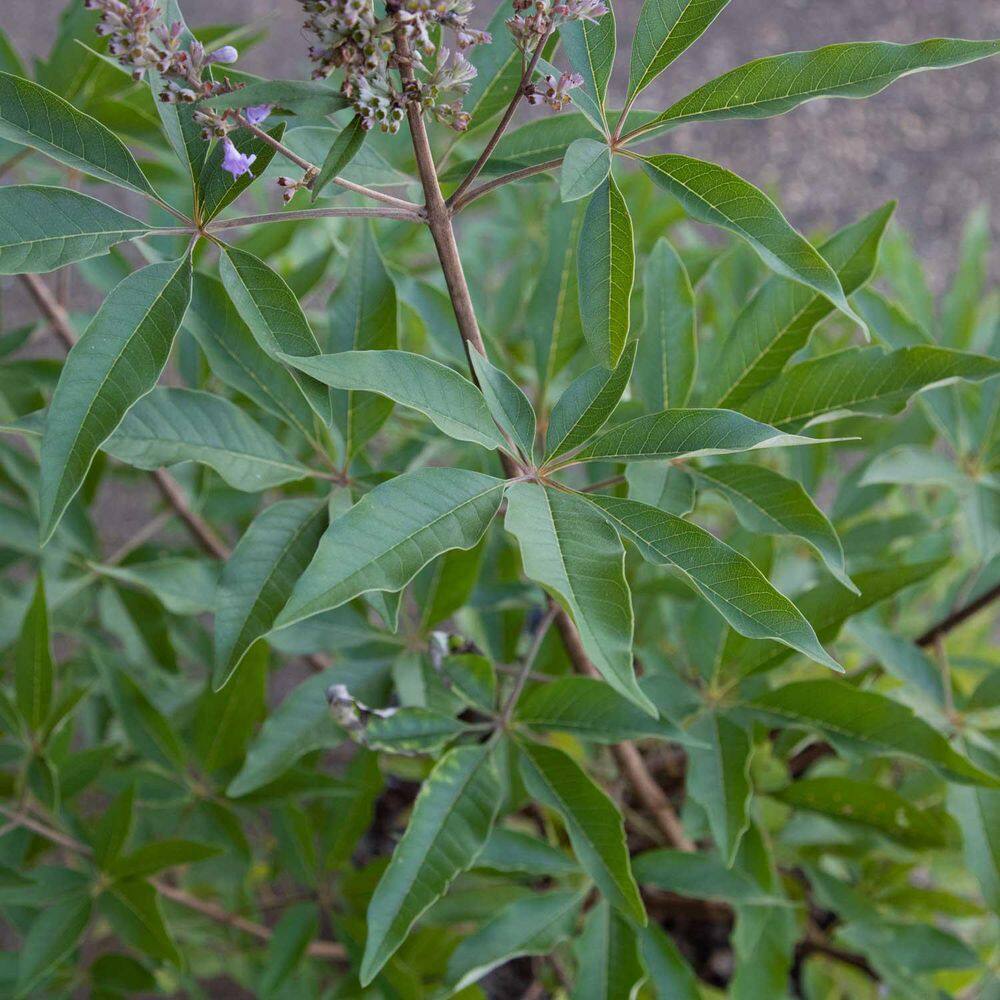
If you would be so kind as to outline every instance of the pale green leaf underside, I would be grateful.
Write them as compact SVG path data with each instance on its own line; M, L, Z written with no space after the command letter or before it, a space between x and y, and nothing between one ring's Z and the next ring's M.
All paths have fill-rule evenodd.
M0 137L33 147L72 168L155 197L155 193L127 147L104 125L38 84L0 71Z
M585 138L576 139L568 148L563 159L560 177L560 187L562 202L576 201L588 195L604 182L611 170L611 152L606 142Z
M703 528L666 512L632 500L595 495L589 499L606 515L617 531L634 543L645 558L653 563L674 565L687 577L737 632L750 638L774 639L837 671L843 670L821 645L811 625L789 599L779 592L747 558Z
M191 263L187 256L179 261L150 265L130 275L111 292L67 358L49 408L42 444L39 496L42 540L49 539L69 502L80 487L97 451L119 424L131 406L154 387L164 367L191 297Z
M414 923L446 890L455 877L473 865L488 836L502 798L502 787L489 745L457 747L442 758L422 785L406 830L374 892L367 913L368 932L359 976L363 985L369 984L405 939Z
M228 399L210 393L180 388L157 387L133 406L104 446L104 450L119 460L138 468L150 470L187 461L197 462L212 467L233 489L256 492L309 476L312 471L300 463L246 413Z
M737 175L716 164L677 154L643 157L643 166L653 181L675 196L691 217L700 222L725 229L746 240L770 268L777 273L807 285L826 297L844 314L864 329L866 325L855 313L847 300L837 274L813 246L790 225L774 202L764 193Z
M451 549L472 547L481 537L500 506L503 482L493 477L461 469L427 468L398 477L377 487L329 525L312 560L275 625L281 628L325 610L333 609L362 594L374 590L395 592L402 589L430 560Z
M215 620L213 688L219 689L227 682L255 641L269 632L277 616L312 557L328 522L327 505L306 498L276 502L258 515L242 537L226 563L219 582Z
M482 394L495 421L510 437L527 460L532 460L536 430L536 417L533 407L522 389L502 370L493 365L475 349L470 352L471 364L482 390Z
M89 196L67 189L34 185L0 187L0 274L45 273L69 264L104 254L115 244L141 237L151 231L149 226Z
M587 656L612 687L654 717L657 713L636 682L632 660L633 613L630 592L624 574L624 550L616 532L582 497L543 487L536 483L520 482L508 487L505 527L519 542L525 574L555 595L566 608L576 624Z
M321 355L311 358L298 358L283 354L281 359L321 382L336 389L375 392L424 414L442 431L455 439L477 443L491 450L507 446L491 416L482 393L471 381L445 365L421 355L398 350L370 350Z

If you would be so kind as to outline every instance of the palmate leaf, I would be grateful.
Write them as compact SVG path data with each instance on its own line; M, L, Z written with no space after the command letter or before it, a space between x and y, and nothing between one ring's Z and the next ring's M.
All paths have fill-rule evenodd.
M741 411L755 418L773 423L777 427L796 429L821 417L847 413L890 414L902 410L911 396L932 386L955 380L980 381L1000 374L1000 361L979 355L931 346L917 346L884 353L880 347L851 348L800 363L787 370L781 379L762 389L740 404Z
M487 475L459 469L427 468L397 477L375 488L344 514L332 522L322 538L314 558L298 582L289 601L275 623L280 628L332 608L370 591L400 591L430 560L451 549L467 549L476 544L501 506L503 481Z
M102 448L112 456L135 467L150 470L191 460L210 466L234 489L256 492L310 476L312 471L301 464L243 410L225 398L211 393L179 388L157 387L132 407Z
M900 77L920 71L958 66L1000 53L1000 41L970 41L959 39L932 39L904 45L885 42L855 42L832 45L810 51L788 53L759 59L737 68L707 83L679 101L648 125L649 129L666 124L672 126L686 122L747 118L763 118L783 114L808 101L826 97L863 98L878 93Z
M677 154L666 154L642 158L643 167L652 180L677 198L689 215L697 221L722 228L746 240L770 268L777 273L806 285L826 297L844 314L863 328L864 324L849 304L836 272L814 247L791 226L771 198L737 175L716 164Z
M521 776L530 795L541 804L557 812L563 820L576 857L611 905L630 919L642 925L646 924L646 914L631 870L621 814L608 796L571 757L559 749L532 742L518 743Z
M608 369L618 364L625 347L630 325L630 304L635 264L632 222L625 202L613 178L611 174L594 193L587 207L580 233L577 258L578 294L583 334L595 358Z
M782 447L815 444L817 439L784 433L765 423L760 423L732 410L691 408L671 410L638 417L606 430L575 454L567 464L590 461L647 461L727 454L772 447Z
M443 432L456 439L476 443L491 450L508 446L493 420L482 392L468 379L445 365L424 356L400 350L364 350L321 355L311 358L298 358L280 354L281 359L320 382L337 389L373 392L423 413Z
M407 936L414 923L447 889L456 876L473 865L488 836L502 799L502 788L492 747L488 745L459 747L443 756L422 786L406 830L373 894L367 913L368 932L360 975L363 986L371 982Z
M583 647L596 668L614 689L654 717L657 713L636 682L632 661L633 612L630 593L624 574L624 548L614 529L581 496L543 487L538 483L519 482L508 487L505 527L519 542L525 574L552 593L565 607L578 628Z
M774 639L837 671L843 669L824 649L808 621L790 600L780 593L748 559L704 529L684 519L633 500L595 495L588 498L604 514L619 533L633 542L646 560L658 565L671 564L681 571L737 632L748 637Z
M643 281L644 324L640 339L636 379L639 391L648 408L655 411L686 406L696 374L698 355L694 293L686 268L669 241L661 237L654 246L646 262Z
M951 781L1000 789L1000 777L989 774L955 751L943 736L904 705L882 694L857 688L845 682L825 679L790 683L747 701L744 705L763 715L821 731L838 740L843 740L876 752L892 752L924 763Z
M645 970L640 960L636 929L610 906L607 901L601 900L587 915L582 932L574 944L578 959L577 979L573 993L575 1000L614 1000L635 998L645 977Z
M804 346L815 327L832 312L834 307L825 297L814 294L810 288L775 275L761 286L742 310L716 353L705 392L705 400L709 405L736 407L751 394L776 378L794 354ZM892 202L840 231L819 246L819 251L836 271L846 294L851 295L868 281L875 269L883 235L896 204ZM870 316L858 303L858 307L867 322Z
M799 483L763 466L732 463L689 470L700 487L716 490L731 503L740 521L748 530L765 534L794 535L803 539L819 553L830 571L845 587L857 593L857 589L847 574L842 546L833 526Z
M42 443L39 495L42 542L50 538L67 506L80 487L98 449L113 432L132 405L154 387L166 363L176 333L182 321L191 296L191 261L188 256L178 261L150 265L130 275L111 292L67 358L49 409Z
M639 93L701 36L728 4L730 0L645 0L636 26L632 49L628 95L631 99Z
M328 505L303 498L278 502L268 507L252 522L226 563L219 584L215 622L213 687L216 691L228 682L253 644L270 630L279 612L287 601L297 580L308 564L328 523Z
M45 273L69 264L105 254L113 245L147 235L151 227L91 197L68 189L35 185L0 186L0 274Z
M30 146L50 156L69 167L156 198L155 192L127 147L105 126L47 89L26 79L0 71L0 138Z

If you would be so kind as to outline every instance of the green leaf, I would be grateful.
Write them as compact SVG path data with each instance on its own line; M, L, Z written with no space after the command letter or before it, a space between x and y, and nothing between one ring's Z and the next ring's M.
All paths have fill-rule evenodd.
M235 178L221 168L225 151L222 143L216 143L211 153L206 160L196 184L198 211L202 226L206 225L253 183L263 175L276 154L274 146L245 129L237 129L229 134L229 138L240 154L256 157L248 172ZM285 130L284 122L266 132L276 141L280 141Z
M439 761L418 794L409 824L373 894L367 913L368 933L360 974L362 985L368 985L404 941L418 918L445 892L455 877L473 865L492 827L503 793L491 747L484 745L454 748Z
M578 200L590 194L607 179L611 169L611 151L607 143L589 138L581 138L576 140L567 148L561 168L560 181L561 199L564 203Z
M546 877L557 877L579 873L580 869L576 862L561 849L553 847L544 841L513 830L498 828L493 830L477 860L477 867L494 869L498 871Z
M605 515L618 532L631 540L647 560L656 564L672 564L681 571L737 632L748 637L774 639L837 671L843 669L824 649L808 621L790 600L778 591L748 559L704 529L672 514L631 500L594 495L589 498Z
M658 1000L701 1000L701 993L696 976L679 951L670 936L656 923L652 922L638 932L642 960L649 975L649 984Z
M983 899L994 913L1000 912L1000 791L969 786L950 785L947 800L949 811L961 828L965 863L978 882ZM987 755L982 755L984 764Z
M713 839L727 867L733 866L743 836L749 828L752 791L750 772L752 747L747 733L724 715L711 710L706 712L691 725L690 734L705 743L705 749L694 748L688 749L687 792L706 812Z
M727 5L730 0L645 0L636 25L632 49L628 95L630 99L637 95L704 33Z
M260 994L265 998L276 994L300 965L309 944L317 935L319 930L319 914L316 905L311 902L302 902L289 907L275 926L264 959L264 970L259 983Z
M314 203L325 186L340 174L356 155L364 143L369 132L363 127L361 116L355 115L333 142L317 176L312 185L312 200Z
M762 466L735 463L690 470L696 482L704 488L716 490L730 501L741 523L747 530L768 535L792 535L800 537L815 549L836 579L855 594L858 590L847 574L842 546L833 526L798 482Z
M0 274L45 273L75 262L105 254L115 244L143 236L150 232L151 227L89 196L67 189L34 185L9 185L0 188Z
M644 852L634 859L633 870L640 883L691 898L714 900L732 904L757 902L780 905L783 901L765 894L755 881L736 868L728 868L719 856L706 853L693 853L671 849L658 849Z
M298 582L290 600L275 623L279 629L325 610L333 609L362 594L377 590L394 592L402 589L431 559L450 549L472 547L481 537L498 510L502 496L503 481L482 474L459 469L427 468L397 477L377 487L331 524L323 536L314 558Z
M832 303L796 282L775 275L761 286L742 310L718 350L706 393L707 400L718 406L737 406L755 391L777 378L791 357L804 346L815 327L833 311ZM851 295L869 280L875 268L883 235L896 203L891 202L864 218L838 232L819 247L819 251L835 270L846 294ZM858 307L869 323L869 314L859 303Z
M627 917L642 925L646 924L646 913L630 868L622 817L616 806L570 756L560 750L532 742L518 743L521 774L529 794L541 804L555 811L562 817L576 857L609 902Z
M17 710L33 732L39 730L47 718L51 707L53 690L53 667L45 589L43 578L39 573L34 590L34 594L24 618L15 653L15 685Z
M636 355L636 342L627 345L617 366L612 370L599 366L588 369L568 386L553 408L546 433L546 460L570 451L589 440L606 423L618 405L630 379Z
M256 80L235 91L216 95L199 102L199 107L221 110L231 108L244 108L267 104L317 116L325 116L350 107L350 102L340 91L321 81L287 80Z
M225 246L219 258L219 271L224 286L236 309L260 346L271 357L276 358L281 354L305 357L321 354L321 349L296 297L283 278L263 261L248 252ZM328 390L304 377L298 380L300 388L312 408L325 422L329 421L330 411Z
M602 899L588 914L582 932L574 944L578 959L577 979L573 995L576 1000L619 1000L636 997L646 973L640 961L636 930Z
M154 387L164 367L191 296L191 260L187 256L179 261L150 265L130 275L111 292L67 358L49 408L42 442L39 495L42 542L50 538L70 501L78 491L98 449L114 431L131 406Z
M240 540L227 561L219 582L215 623L213 689L218 690L228 683L255 642L270 631L278 614L313 555L328 524L328 508L325 502L317 503L307 498L275 502L256 517Z
M634 739L655 738L685 744L692 743L690 738L666 720L652 718L599 679L584 677L563 677L535 686L519 699L515 717L517 721L534 729L568 733L586 741L608 744Z
M901 411L911 396L933 386L954 380L980 381L1000 374L1000 361L989 357L930 346L916 346L885 353L880 347L850 348L800 363L787 370L781 379L755 393L739 406L744 413L780 427L797 428L822 416L830 418L846 413L889 414Z
M698 355L694 293L686 268L669 241L662 236L654 246L647 260L643 278L644 325L640 339L636 374L639 393L648 408L656 411L685 406L690 395L698 363Z
M149 883L139 880L123 880L116 882L98 898L100 909L120 937L144 954L152 958L169 961L174 964L180 964L180 955L170 936L161 911L158 893Z
M312 471L301 464L234 402L209 392L160 386L153 389L132 407L103 447L113 457L135 467L150 470L187 461L197 462L211 467L234 489L256 492L310 476Z
M398 346L398 310L396 289L381 257L370 225L365 224L359 231L359 238L351 248L350 265L329 302L330 332L328 346L331 352L394 349ZM348 457L355 455L383 424L392 410L392 403L383 396L351 393L335 401L335 409L346 444Z
M134 826L135 818L134 808L135 786L130 784L104 811L92 837L95 865L104 870L109 870L118 858L128 842Z
M493 665L486 657L470 653L447 656L441 662L440 671L450 683L453 692L472 706L492 711L495 707L496 699L497 678Z
M46 906L33 921L19 948L17 958L17 983L15 995L19 997L29 996L45 974L66 958L79 942L89 923L92 904L89 896L76 895Z
M572 935L582 900L581 892L555 891L530 896L513 902L499 910L490 920L462 941L449 958L445 982L450 989L457 992L486 976L494 968L515 958L528 955L550 955L557 946Z
M626 466L626 478L629 498L658 508L678 516L683 516L693 511L696 496L692 476L684 469L672 464L659 465L647 462L635 462Z
M50 156L67 166L103 180L115 183L155 198L155 192L126 146L105 126L49 90L31 81L0 71L0 138L30 146Z
M214 563L208 560L179 557L167 557L148 562L135 562L123 567L93 564L92 568L101 575L150 594L169 612L184 616L201 614L214 610L218 574Z
M589 201L580 234L577 258L577 271L580 314L584 336L595 358L607 368L613 368L618 364L626 344L630 322L630 300L634 276L634 251L632 222L625 202L613 178L610 174L605 182L596 190Z
M221 853L221 848L213 845L182 839L167 839L144 845L128 855L118 858L112 866L113 873L120 878L143 878L175 866L190 864L205 860Z
M614 529L581 496L546 488L536 483L520 482L508 487L505 527L519 542L525 574L553 594L568 611L579 631L584 649L596 668L615 690L655 717L656 711L636 683L632 660L633 613L630 592L624 574L624 548Z
M320 382L337 389L373 392L424 413L441 431L458 440L474 442L492 450L507 445L492 419L484 396L471 381L445 365L421 355L399 350L364 350L302 358L280 355L283 360Z
M395 753L428 753L441 748L445 744L466 730L465 723L441 712L421 707L404 707L386 711L392 714L374 714L364 724L363 741L366 746Z
M823 98L865 98L878 93L899 78L919 71L957 66L1000 53L1000 41L969 41L958 39L932 39L905 45L884 42L855 42L831 45L810 51L788 53L759 59L738 67L707 83L679 101L650 123L650 128L666 124L673 126L686 122L737 119L759 119L783 114L808 101Z
M845 682L825 679L790 683L745 702L747 707L793 724L810 728L877 752L891 752L920 761L955 782L1000 789L1000 779L987 773L956 752L941 735L904 705L874 691L860 690Z
M616 52L616 26L614 13L609 5L607 13L595 20L577 20L564 23L560 26L560 40L564 51L575 71L583 77L583 91L600 109L606 126L605 101Z
M574 456L569 464L587 461L631 461L686 458L735 453L763 448L795 446L823 443L818 439L783 433L768 424L758 422L732 410L691 408L670 410L638 417L612 427L601 434Z
M493 418L515 443L523 456L529 461L533 460L536 419L534 411L525 394L507 374L492 364L476 350L472 350L469 355L472 367L478 380L490 412Z
M676 154L642 158L643 167L654 182L675 196L690 216L697 221L722 228L746 240L772 270L814 289L831 301L840 311L863 328L865 324L856 314L848 302L836 272L814 247L791 226L771 199L739 176L716 164Z
M468 602L478 582L485 547L483 541L469 550L452 550L437 561L424 603L422 622L425 627L433 625L451 616Z
M918 808L896 791L883 785L840 776L831 775L796 780L784 788L770 794L787 805L873 830L907 847L918 849L948 846L952 830L946 813L940 810Z

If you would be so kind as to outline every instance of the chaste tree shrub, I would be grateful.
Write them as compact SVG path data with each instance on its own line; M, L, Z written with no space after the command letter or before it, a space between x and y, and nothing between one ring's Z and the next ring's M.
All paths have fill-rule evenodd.
M999 41L863 42L767 57L727 72L662 110L643 109L643 91L709 27L728 0L646 0L637 22L625 95L609 92L618 30L606 0L515 0L477 29L470 0L302 0L313 80L260 79L233 66L258 35L245 26L190 33L174 0L87 0L66 9L52 54L29 70L6 41L0 47L0 274L15 275L40 312L38 322L3 326L0 380L0 645L10 650L0 695L2 991L7 996L522 997L928 998L994 996L1000 883L1000 685L988 607L1000 590L998 295L987 291L987 225L973 218L952 286L939 305L889 205L856 204L857 222L810 242L765 193L719 165L648 146L680 125L780 115L816 98L867 98L908 73L956 66L999 53ZM21 349L47 327L67 351L58 360ZM692 222L726 231L705 242Z

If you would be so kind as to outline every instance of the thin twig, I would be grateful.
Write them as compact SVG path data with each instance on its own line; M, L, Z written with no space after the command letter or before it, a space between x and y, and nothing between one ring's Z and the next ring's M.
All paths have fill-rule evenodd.
M409 221L424 221L416 211L405 211L401 209L370 207L331 207L269 213L224 220L210 224L206 229L208 233L266 223L305 220L327 217L351 217L395 219Z
M71 349L76 341L76 335L71 324L67 313L60 304L42 279L33 274L20 274L19 278L49 323L52 329L67 350Z
M1000 598L1000 583L967 604L951 613L929 628L915 640L916 645L923 647L931 646L941 637L947 634L993 602Z
M626 476L622 475L617 475L585 487L578 492L589 493L598 491L605 488L618 485L626 481Z
M460 211L479 198L506 184L557 168L562 164L564 158L560 157L538 164L525 167L482 184L469 191L460 199L455 201L452 209L454 213Z
M551 35L551 31L541 37L533 51L530 61L501 120L491 136L479 157L463 180L449 198L447 202L450 210L458 202L482 171L503 135L517 110L527 86L531 80L545 45Z
M308 174L318 175L320 168L300 156L281 142L271 136L265 131L252 124L242 115L238 115L234 118L240 125L246 128L259 139L271 146L289 160ZM416 204L384 193L375 189L356 184L336 175L331 182L346 189L404 210L414 211L420 208Z
M514 708L531 672L532 668L556 614L556 606L550 604L538 626L509 697L503 708L500 719L501 726L507 726L511 719Z

